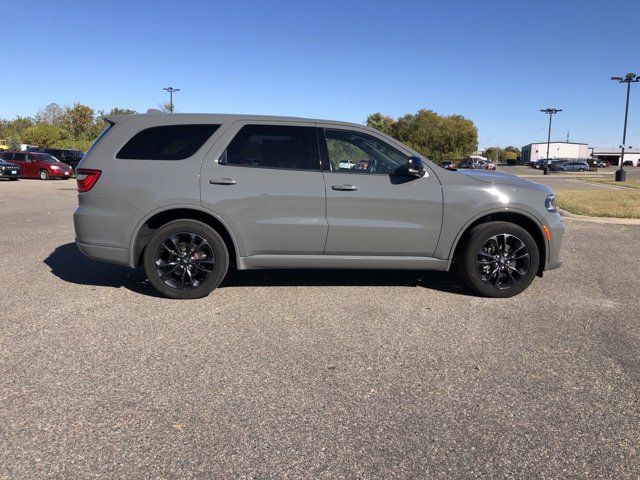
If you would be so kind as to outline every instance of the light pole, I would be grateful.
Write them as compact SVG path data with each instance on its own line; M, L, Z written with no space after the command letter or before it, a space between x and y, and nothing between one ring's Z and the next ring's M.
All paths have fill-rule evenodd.
M549 163L550 145L550 139L552 120L552 116L557 113L562 111L562 109L550 108L539 110L544 113L549 115L548 137L547 146L547 153L546 158L544 164L543 174L547 176L549 172L548 161Z
M615 177L615 181L626 181L626 173L624 170L624 156L626 145L626 137L628 114L629 107L630 89L631 83L635 83L640 81L640 76L638 76L634 73L628 73L624 78L620 77L611 77L611 80L627 84L626 102L622 144L620 145L621 151L621 155Z
M170 93L170 98L169 109L170 113L173 113L173 93L176 92L180 91L180 89L178 88L174 88L170 86L162 89Z

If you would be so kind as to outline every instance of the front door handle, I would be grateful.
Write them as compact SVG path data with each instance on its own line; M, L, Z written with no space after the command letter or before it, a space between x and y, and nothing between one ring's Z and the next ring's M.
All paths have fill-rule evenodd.
M344 191L355 191L359 189L354 185L348 184L343 184L341 185L332 185L331 189L335 190Z
M217 178L213 179L210 179L209 183L211 184L222 185L235 185L236 183L237 182L233 179L229 178Z

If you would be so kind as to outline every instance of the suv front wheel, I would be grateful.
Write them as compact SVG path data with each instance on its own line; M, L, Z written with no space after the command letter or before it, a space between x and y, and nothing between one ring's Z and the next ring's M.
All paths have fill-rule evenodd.
M523 227L507 222L489 222L475 227L469 232L467 240L457 261L457 269L462 279L471 289L484 296L502 298L510 297L522 292L531 284L537 272L539 264L539 254L537 245L534 239Z
M176 220L166 224L155 231L145 249L143 260L145 271L150 282L161 294L170 298L183 299L194 299L206 296L221 283L227 272L229 261L228 252L224 241L216 231L206 224L195 220Z

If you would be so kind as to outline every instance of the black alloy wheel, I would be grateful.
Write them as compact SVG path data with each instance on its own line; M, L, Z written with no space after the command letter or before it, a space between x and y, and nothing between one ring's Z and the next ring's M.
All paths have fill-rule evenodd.
M516 236L504 233L492 236L478 250L476 258L476 267L479 277L485 284L498 290L502 290L511 288L523 280L529 271L530 263L530 255L526 244Z
M161 294L170 298L183 299L191 299L205 297L222 282L228 269L229 257L225 242L215 230L207 224L194 220L178 220L167 223L154 232L144 251L143 260L145 271L150 282Z
M502 298L511 297L525 290L531 283L537 273L540 260L538 246L531 234L521 226L509 222L495 221L478 225L469 232L462 241L463 243L455 259L455 266L462 280L474 291L484 296Z

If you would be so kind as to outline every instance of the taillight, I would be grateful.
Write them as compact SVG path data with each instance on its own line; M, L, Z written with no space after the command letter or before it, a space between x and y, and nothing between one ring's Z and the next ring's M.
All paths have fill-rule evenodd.
M77 188L79 193L90 191L96 183L99 178L101 174L101 170L85 169L78 169L76 178L77 182Z

